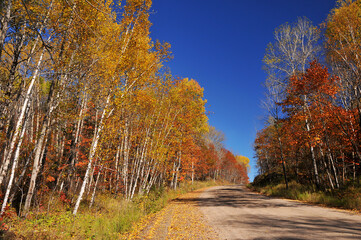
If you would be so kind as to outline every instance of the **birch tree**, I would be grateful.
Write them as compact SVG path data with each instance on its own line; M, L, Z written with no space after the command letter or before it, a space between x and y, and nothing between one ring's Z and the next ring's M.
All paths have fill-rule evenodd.
M267 46L266 53L263 60L265 65L264 68L267 73L267 78L265 85L267 90L266 97L267 100L263 104L268 111L271 117L275 120L274 124L278 133L279 150L286 186L288 186L286 167L283 151L283 146L278 126L281 112L277 104L284 100L286 95L286 90L288 86L290 77L304 73L308 63L314 59L320 53L320 47L318 42L320 37L318 28L317 30L307 18L299 18L297 22L292 25L286 23L277 28L274 33L275 41ZM310 144L310 150L313 162L314 170L314 174L316 179L316 183L319 184L318 170L313 146ZM307 130L310 131L310 118L306 118L305 123ZM306 105L303 111L307 112ZM307 100L306 97L304 97L305 104Z

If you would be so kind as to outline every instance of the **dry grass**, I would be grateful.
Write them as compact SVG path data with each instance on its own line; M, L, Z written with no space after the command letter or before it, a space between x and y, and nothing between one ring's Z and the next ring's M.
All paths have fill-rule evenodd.
M250 185L250 188L267 195L281 197L303 201L316 204L321 204L327 206L354 210L361 211L361 187L356 187L350 186L342 189L331 191L316 191L313 186L308 186L302 185L294 181L289 183L289 189L286 189L286 187L283 183L275 185L258 186L254 186Z
M116 198L105 194L98 196L92 209L88 209L88 202L84 201L77 216L73 216L71 212L71 208L56 198L52 200L52 204L48 211L43 209L38 209L35 213L30 213L26 219L22 219L16 216L11 218L6 219L6 223L11 230L7 233L7 237L17 239L116 239L126 232L131 230L132 226L142 218L147 215L158 211L165 207L170 200L174 199L183 194L198 189L210 186L224 184L221 182L208 181L206 182L195 182L193 185L189 183L183 183L177 190L163 189L158 189L147 195L134 197L133 201L127 201L120 197Z

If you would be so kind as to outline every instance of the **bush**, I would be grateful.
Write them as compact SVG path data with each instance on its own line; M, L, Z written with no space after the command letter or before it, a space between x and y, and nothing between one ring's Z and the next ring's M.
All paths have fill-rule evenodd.
M282 174L278 172L269 172L256 176L252 184L254 186L260 187L264 187L270 185L276 185L281 183L285 181L284 180L283 174Z
M206 187L222 184L224 183L212 181L203 182L194 182L194 184L187 182L182 183L178 189L174 190L163 188L153 189L148 195L136 196L132 201L128 201L120 197L114 198L114 196L108 194L98 195L92 209L89 209L85 199L77 216L73 216L67 205L60 200L52 200L53 205L49 211L30 213L28 218L24 219L16 217L7 223L11 228L11 233L3 233L9 235L9 234L16 235L15 239L67 239L71 238L80 239L118 239L121 234L130 230L134 224L147 215L158 211L165 207L168 202L187 192Z
M316 191L315 186L309 185L300 184L295 181L290 181L288 190L283 182L276 185L272 184L265 185L253 184L249 187L257 191L267 195L292 199L303 201L311 203L320 204L332 207L336 207L361 211L361 187L355 187L351 186L336 190L332 192L322 191Z

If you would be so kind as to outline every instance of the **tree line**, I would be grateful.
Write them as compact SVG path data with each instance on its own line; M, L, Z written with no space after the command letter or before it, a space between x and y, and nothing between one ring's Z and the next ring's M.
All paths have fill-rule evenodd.
M237 158L223 146L224 135L208 125L203 90L195 80L173 77L164 65L171 59L170 44L151 40L150 35L150 16L151 0L104 1L88 0L51 0L35 1L4 0L0 4L1 17L0 34L0 183L1 214L14 207L19 215L26 216L32 207L36 207L57 197L71 206L73 214L77 214L80 205L86 197L90 206L94 203L95 196L100 191L131 200L137 194L146 194L156 187L169 186L176 189L180 181L211 178L239 182L247 182L247 161Z
M318 189L337 189L350 183L355 183L360 180L361 144L361 32L361 0L340 0L330 12L325 22L318 27L313 25L307 18L300 18L293 24L285 23L274 31L274 41L267 46L266 52L263 60L267 78L265 82L266 94L263 104L268 113L265 127L258 132L254 145L258 167L261 174L273 172L281 172L287 187L290 179L303 183L315 185Z

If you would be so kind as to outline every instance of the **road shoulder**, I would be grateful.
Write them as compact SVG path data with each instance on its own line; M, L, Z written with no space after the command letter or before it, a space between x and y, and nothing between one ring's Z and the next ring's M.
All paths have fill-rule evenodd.
M162 210L154 214L152 214L144 218L137 224L133 228L132 232L120 237L122 239L178 239L219 239L218 234L212 226L208 222L202 213L197 204L200 194L207 189L200 189L183 195L172 201Z

